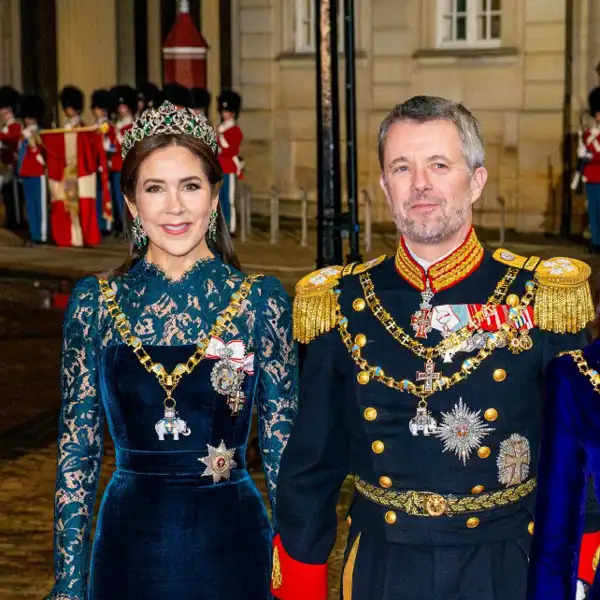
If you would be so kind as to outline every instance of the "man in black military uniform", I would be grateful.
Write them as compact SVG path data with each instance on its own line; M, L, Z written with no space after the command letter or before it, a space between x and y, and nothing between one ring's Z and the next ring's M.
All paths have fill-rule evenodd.
M379 138L381 184L402 237L396 255L360 265L325 268L302 279L297 286L294 329L297 340L308 344L301 382L299 414L281 464L277 494L279 533L275 541L272 589L276 597L286 600L327 600L327 559L336 538L336 499L346 475L354 475L355 494L349 512L350 530L342 580L343 599L366 600L525 600L529 545L535 527L533 515L545 366L560 351L585 345L584 327L594 314L588 282L590 267L568 257L543 261L536 257L521 257L507 250L485 251L472 227L472 208L485 187L484 148L478 122L463 106L441 98L415 97L396 107L382 123Z

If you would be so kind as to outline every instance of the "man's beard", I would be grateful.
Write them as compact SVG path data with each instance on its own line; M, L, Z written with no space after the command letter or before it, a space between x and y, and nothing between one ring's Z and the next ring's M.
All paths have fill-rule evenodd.
M428 202L437 204L442 208L435 216L424 214L415 219L406 218L398 210L394 214L394 219L398 230L402 236L413 243L428 244L438 244L449 238L462 228L468 220L470 209L470 204L448 207L447 201L437 198L428 198ZM408 200L403 203L404 212L408 213L415 200Z

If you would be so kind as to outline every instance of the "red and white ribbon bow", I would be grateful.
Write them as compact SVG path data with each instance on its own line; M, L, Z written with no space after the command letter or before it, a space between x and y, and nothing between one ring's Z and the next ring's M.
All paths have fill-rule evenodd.
M220 360L225 359L231 361L235 366L237 370L242 370L250 375L254 375L254 352L246 355L246 351L245 343L241 340L233 340L226 343L221 339L217 337L212 337L206 351L205 358L215 360Z

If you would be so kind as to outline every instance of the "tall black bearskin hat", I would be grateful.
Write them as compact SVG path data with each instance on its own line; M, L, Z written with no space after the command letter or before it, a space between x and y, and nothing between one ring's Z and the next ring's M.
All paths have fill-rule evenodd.
M40 96L33 94L27 94L23 96L21 106L21 116L25 119L35 119L39 125L44 121L45 105L44 101Z
M138 98L136 90L127 85L119 85L112 88L111 93L113 97L114 106L117 107L122 104L126 105L133 115L136 113L138 108L137 104Z
M15 112L17 111L21 98L21 96L17 90L12 87L7 85L0 87L0 108L11 108Z
M220 93L218 100L218 106L219 112L225 110L233 112L237 117L239 113L241 106L241 99L240 95L235 92L231 90L227 90Z
M600 87L597 87L591 91L588 98L589 110L591 115L594 116L600 111Z
M64 110L68 108L72 108L76 111L79 112L83 111L84 105L84 94L80 89L74 86L67 85L60 91L60 102Z
M163 90L164 100L168 101L177 106L184 107L190 107L191 103L191 94L189 89L181 84L175 82L164 85Z
M191 89L191 104L190 108L195 109L203 109L208 112L210 105L211 100L211 96L208 90L204 88L195 87Z
M113 108L113 101L112 96L109 90L105 89L98 89L93 91L91 97L91 105L92 109L97 108L103 109L109 114Z
M142 101L144 105L144 108L158 108L162 102L163 93L156 85L150 82L146 82L138 87L138 100Z

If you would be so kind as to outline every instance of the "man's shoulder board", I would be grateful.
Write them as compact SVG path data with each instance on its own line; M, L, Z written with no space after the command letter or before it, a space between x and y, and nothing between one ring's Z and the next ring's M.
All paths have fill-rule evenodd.
M308 343L318 336L332 329L335 325L338 317L339 303L338 299L339 291L337 287L343 277L362 273L380 264L386 257L385 255L363 263L352 263L346 266L332 266L323 268L306 275L297 283L294 301L293 318L293 328L294 338L301 343Z
M538 265L540 261L540 257L535 256L525 257L503 248L499 248L493 253L493 258L497 261L508 266L529 271L533 271Z

